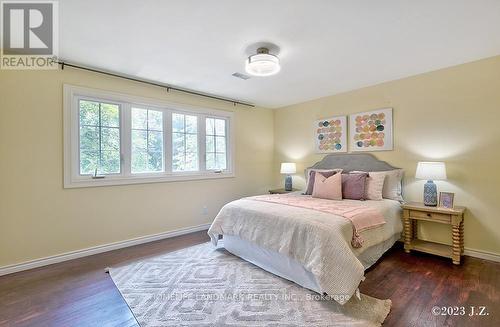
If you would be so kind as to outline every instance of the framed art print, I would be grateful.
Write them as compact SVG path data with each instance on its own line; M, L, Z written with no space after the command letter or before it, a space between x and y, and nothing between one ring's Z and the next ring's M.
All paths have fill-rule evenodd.
M347 152L347 129L346 116L337 116L335 117L327 118L315 121L314 126L315 144L316 152L321 153Z
M440 192L439 197L439 206L442 207L446 208L451 209L454 207L454 193L446 192Z
M393 131L392 108L383 108L376 110L349 115L350 151L376 151L393 150Z

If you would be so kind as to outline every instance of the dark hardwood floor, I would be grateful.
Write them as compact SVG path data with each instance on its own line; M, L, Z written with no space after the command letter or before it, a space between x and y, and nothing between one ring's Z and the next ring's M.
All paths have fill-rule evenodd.
M206 231L186 235L126 248L26 271L0 277L0 326L29 326L46 327L95 326L118 326L122 327L137 326L135 319L110 277L105 271L106 267L112 266L176 250L209 241Z
M377 264L366 272L366 280L361 284L360 289L362 293L378 298L390 298L393 304L390 313L383 326L500 326L500 263L465 256L460 266L453 265L449 259L417 252L407 254L403 251L402 244L398 243L382 257ZM466 316L446 315L434 315L432 310L435 306L440 307L465 307ZM468 317L472 306L478 311L480 306L486 307L488 315Z
M135 319L108 274L104 272L104 268L171 251L208 241L205 231L123 249L0 277L0 326L121 326L137 326ZM366 279L361 286L361 291L365 294L379 298L390 298L394 305L383 326L500 326L500 264L465 256L464 263L460 266L453 266L450 260L424 254L405 254L399 244L392 249L373 267L366 274ZM432 315L433 306L445 307L450 306L464 306L468 315L472 305L478 310L480 306L485 306L489 315L467 317L469 316Z

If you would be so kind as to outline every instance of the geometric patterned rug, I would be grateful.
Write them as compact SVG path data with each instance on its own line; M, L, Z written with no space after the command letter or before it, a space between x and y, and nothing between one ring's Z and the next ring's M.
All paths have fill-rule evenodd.
M390 311L391 300L380 300L361 294L361 300L354 296L343 306L332 300L323 298L318 294L268 272L231 254L223 249L216 249L209 242L199 245L136 262L120 267L110 268L108 272L139 323L143 327L184 326L331 326L380 326Z

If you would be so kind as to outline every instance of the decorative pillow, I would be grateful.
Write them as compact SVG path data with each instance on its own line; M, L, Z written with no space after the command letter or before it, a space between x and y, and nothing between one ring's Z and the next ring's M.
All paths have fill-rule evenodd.
M365 200L365 187L366 181L368 174L366 173L351 173L349 174L341 174L342 184L342 195L344 199L361 200Z
M306 172L307 176L307 180L306 185L307 185L306 190L304 194L307 195L312 195L315 181L315 176L317 171L327 178L337 173L342 173L342 169L333 169L329 170L325 169L308 169Z
M368 200L383 200L383 191L384 183L386 176L385 172L370 172L366 180L365 197Z
M312 197L325 199L336 200L342 200L342 177L340 173L332 175L331 177L326 178L320 173L316 173L315 178L314 185Z
M403 201L402 194L402 180L404 171L401 169L395 169L397 170L386 171L386 177L384 182L383 193L383 198L391 199L398 201Z
M396 170L373 172L369 172L369 177L367 180L366 192L367 194L366 198L372 200L380 200L384 198L390 199L398 201L403 201L401 183L403 175L403 169L394 169ZM380 194L380 186L381 182L383 184L381 197ZM361 171L354 171L350 173L361 173Z

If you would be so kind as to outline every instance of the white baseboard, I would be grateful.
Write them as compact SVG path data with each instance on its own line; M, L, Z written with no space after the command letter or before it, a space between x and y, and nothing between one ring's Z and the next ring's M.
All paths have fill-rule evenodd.
M500 262L500 255L494 253L483 251L467 248L464 249L464 254L473 257L492 261L496 262Z
M500 262L500 255L490 252L479 250L469 248L465 248L464 251L464 255L466 255L472 257L483 259L496 262ZM405 243L401 240L398 240L398 242Z
M0 276L22 271L44 266L70 260L92 255L141 244L164 239L204 230L209 229L210 223L196 226L179 229L172 231L140 237L128 240L116 242L84 249L38 259L16 264L0 267Z

